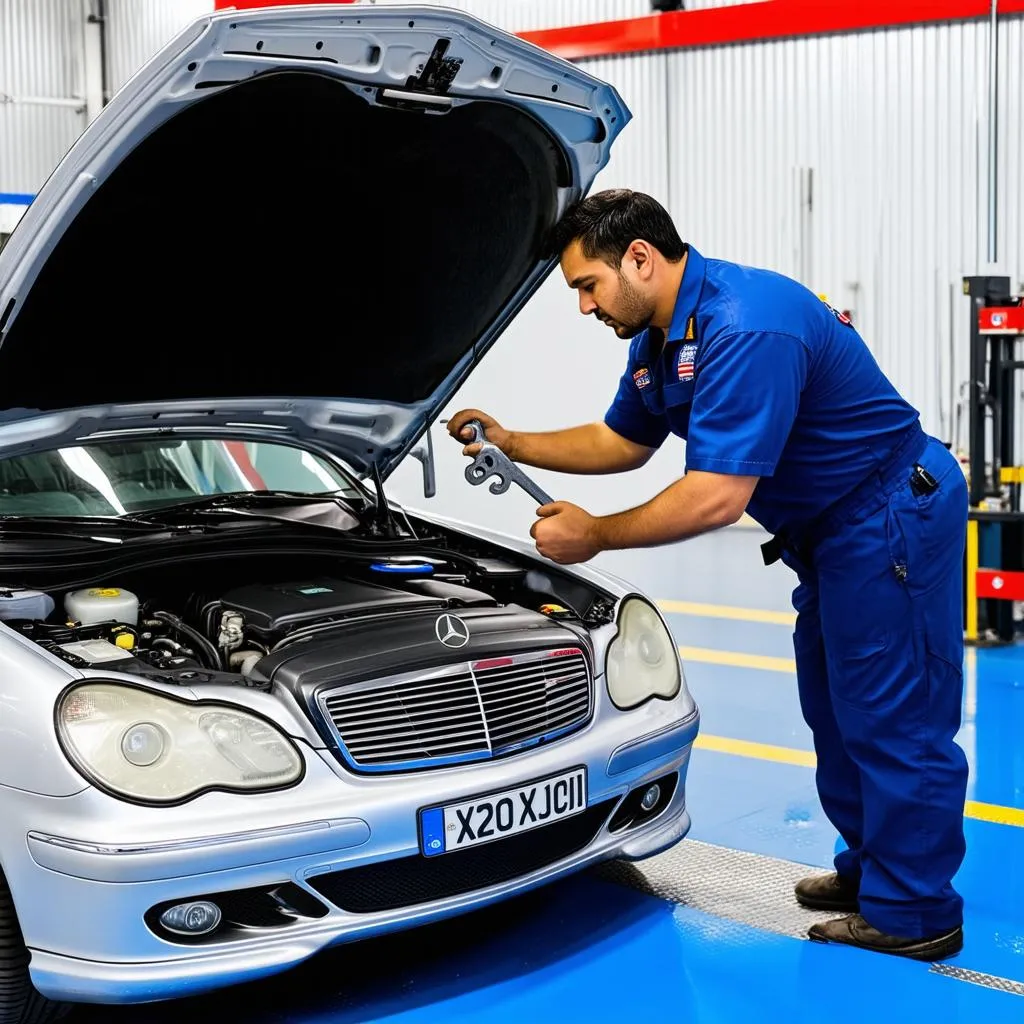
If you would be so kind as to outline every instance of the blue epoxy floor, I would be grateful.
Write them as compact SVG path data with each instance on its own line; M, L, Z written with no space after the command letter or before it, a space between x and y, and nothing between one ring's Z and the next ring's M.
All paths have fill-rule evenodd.
M917 1020L930 1022L1024 1021L1024 998L937 975L927 965L770 934L588 877L579 877L484 912L416 932L331 951L294 972L208 997L126 1010L81 1009L68 1019L74 1022L166 1022L229 1017L252 1024L346 1024L350 1022L507 1021L720 1021ZM809 767L697 749L691 763L688 796L696 839L828 869L837 836L821 812ZM663 552L617 553L600 561L660 598L788 612L792 578L784 566L762 567L756 531L731 530ZM966 949L952 964L1024 982L1024 828L967 818L968 855L957 882L966 899ZM971 762L971 800L1024 809L1024 649L970 652L963 743ZM810 736L800 716L791 673L696 662L687 664L688 681L702 707L704 734L809 751ZM680 645L791 659L789 627L675 614L669 620Z

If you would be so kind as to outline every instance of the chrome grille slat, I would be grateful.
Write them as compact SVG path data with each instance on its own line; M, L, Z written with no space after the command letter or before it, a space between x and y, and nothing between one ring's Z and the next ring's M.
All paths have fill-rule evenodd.
M404 756L403 761L431 761L439 758L455 760L461 756L477 754L487 755L487 748L476 744L464 744L459 746L447 747L440 750L435 748L416 750ZM390 751L382 753L361 755L358 763L369 766L391 765L396 762L395 755Z
M364 726L368 728L384 722L393 722L396 716L404 715L431 716L442 718L448 715L460 715L470 710L480 715L480 706L475 693L471 696L462 696L457 700L439 700L426 703L405 703L399 700L390 705L374 707L373 714L363 715L353 715L347 712L330 711L334 719L342 719L357 728Z
M349 745L356 742L368 742L390 733L394 736L394 743L401 742L397 734L399 730L414 737L429 737L436 733L444 735L462 735L459 731L476 726L476 731L483 735L482 722L478 713L474 719L464 720L456 722L443 721L423 726L416 724L399 722L392 729L382 728L361 731L345 730Z
M521 733L525 736L531 734L542 725L545 732L557 718L564 717L570 720L582 709L577 705L556 716L550 715L543 710L534 715L525 717L524 719L511 722L503 727L492 728L491 733L496 746L499 738L512 733Z
M349 745L352 752L368 753L388 751L401 752L407 752L411 749L423 749L436 747L465 746L472 746L486 749L481 732L465 732L444 737L442 741L434 740L427 738L412 738L396 743L353 743Z
M481 719L479 706L464 705L443 713L433 712L411 712L400 708L391 716L356 721L342 716L333 716L339 728L343 722L346 729L357 732L386 730L395 728L396 724L404 722L411 727L434 722L456 721L468 718Z
M498 675L495 670L485 670L477 675L481 685L498 686L508 686L511 681L522 682L533 680L543 680L553 674L561 674L586 671L579 665L560 665L551 664L538 666L512 674L504 673Z
M509 711L499 716L488 716L489 729L493 732L502 728L505 722L511 721L525 724L539 717L549 717L554 713L560 713L564 708L576 706L587 699L584 694L577 695L567 694L557 702L536 702L526 710L532 713L523 718Z
M578 716L579 708L565 711L559 715L551 717L545 724L548 729L555 730L569 724ZM535 730L518 726L515 728L511 728L503 732L499 730L495 735L500 737L502 743L495 742L495 747L506 744L510 741L510 737L527 738L533 734Z
M395 699L429 699L437 697L439 684L449 690L457 686L464 688L468 692L473 692L475 688L472 674L463 676L447 677L435 683L397 687L392 684L369 690L374 696ZM344 702L360 705L365 702L366 690L350 694L338 694L328 698L327 702L332 705Z
M539 677L514 686L507 686L497 687L493 686L481 687L481 692L485 698L497 699L501 697L512 698L518 693L541 689L585 683L587 677L582 673L560 675L553 679Z
M355 767L385 772L437 766L476 756L487 758L515 746L572 730L587 722L592 710L592 681L588 660L576 649L556 654L537 652L474 664L465 661L419 674L412 672L321 693L317 702L340 742L344 758Z
M586 679L578 679L573 686L554 686L549 689L542 686L536 687L524 695L513 695L503 694L497 697L484 694L484 698L487 702L489 712L496 712L506 707L513 707L536 700L545 700L549 703L561 696L566 694L573 695L585 691Z

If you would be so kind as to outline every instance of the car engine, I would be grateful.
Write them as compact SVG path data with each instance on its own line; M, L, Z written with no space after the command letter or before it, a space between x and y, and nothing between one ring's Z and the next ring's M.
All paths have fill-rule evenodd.
M526 645L587 642L587 626L610 615L612 603L580 588L563 593L546 573L492 557L462 556L453 559L402 555L394 557L340 557L333 559L272 555L239 561L225 558L126 573L67 591L0 590L0 621L75 668L125 672L184 685L227 682L271 690L274 681L303 690L316 678L361 678L397 667L449 661L458 655L435 636L435 624L442 613L454 612L469 625L470 639L461 655L478 657Z

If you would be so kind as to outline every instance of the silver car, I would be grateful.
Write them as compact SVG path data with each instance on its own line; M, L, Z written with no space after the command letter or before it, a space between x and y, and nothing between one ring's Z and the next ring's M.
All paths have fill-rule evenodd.
M421 924L490 904L610 858L644 859L687 834L686 773L699 722L671 634L654 603L629 585L589 567L559 568L522 540L403 508L385 499L383 484L402 459L420 458L431 494L430 424L554 265L544 241L561 210L591 187L629 113L614 90L580 69L460 12L344 5L223 13L195 21L140 70L82 135L38 194L0 258L0 1018L42 1022L69 1002L131 1003L180 997L286 970L331 945Z

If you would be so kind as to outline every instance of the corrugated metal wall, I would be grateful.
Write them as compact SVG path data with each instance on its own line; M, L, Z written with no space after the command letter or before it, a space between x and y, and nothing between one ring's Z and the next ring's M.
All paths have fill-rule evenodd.
M954 427L951 395L966 373L968 309L961 288L962 276L987 272L987 24L977 23L922 27L680 52L670 56L669 75L673 125L682 144L672 162L669 194L674 214L694 244L722 257L771 267L796 277L853 313L859 327L894 382L921 410L927 427L948 437ZM1024 113L1020 56L1024 51L1023 21L1017 17L1001 24L999 264L992 272L1007 272L1017 288L1024 273L1022 124Z
M0 101L0 193L34 193L85 126L84 98L80 112L70 107L21 102L23 98L67 100L85 95L80 53L82 24L79 0L47 0L33 4L22 0L0 0L0 93L14 98L15 102Z
M108 21L108 69L112 91L119 89L141 65L195 18L214 10L213 0L134 0L106 0Z

